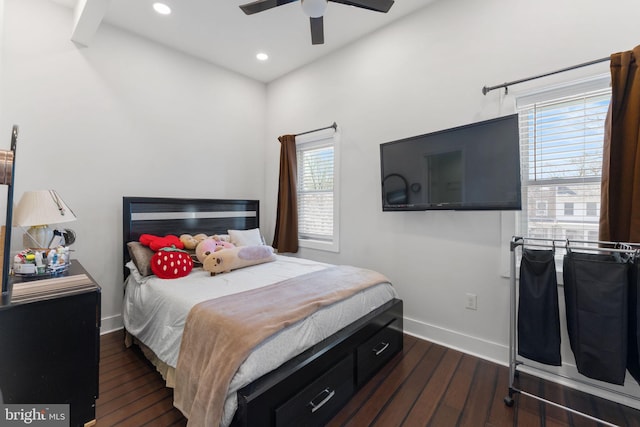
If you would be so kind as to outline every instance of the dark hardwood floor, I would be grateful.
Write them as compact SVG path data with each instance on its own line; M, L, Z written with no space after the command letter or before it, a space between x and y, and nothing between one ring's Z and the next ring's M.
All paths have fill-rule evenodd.
M404 350L367 383L328 425L332 427L343 426L363 427L420 426L446 427L451 426L523 426L577 426L584 427L603 425L583 417L523 395L516 395L514 407L508 407L502 402L508 390L508 368L450 349L405 335ZM125 349L122 330L101 336L100 393L96 408L97 426L185 426L186 421L179 411L172 406L172 390L166 388L160 376L136 347ZM540 395L620 426L640 426L640 411L520 373L518 386L523 390Z

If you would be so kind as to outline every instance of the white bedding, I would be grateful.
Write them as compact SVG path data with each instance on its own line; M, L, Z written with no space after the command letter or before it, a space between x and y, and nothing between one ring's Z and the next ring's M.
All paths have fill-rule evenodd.
M188 312L192 306L203 301L268 285L293 277L329 267L328 264L297 258L278 255L276 261L245 268L214 276L199 268L194 269L188 277L169 280L159 279L155 276L141 277L131 261L127 265L132 272L126 283L123 313L125 328L149 348L165 363L175 368L177 362L182 333ZM318 311L306 319L291 326L259 345L241 366L231 383L225 406L222 426L229 425L237 407L236 391L241 388L349 324L397 296L391 284L380 284L347 299Z

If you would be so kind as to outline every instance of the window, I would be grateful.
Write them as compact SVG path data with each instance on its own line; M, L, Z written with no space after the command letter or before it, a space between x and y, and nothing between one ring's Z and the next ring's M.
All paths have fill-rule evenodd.
M565 232L565 238L571 240L585 240L585 238L584 234L580 230L566 229Z
M301 247L338 251L337 186L338 158L334 136L309 137L305 134L306 138L296 137L297 153L297 180L299 243Z
M600 190L604 123L611 96L607 76L590 81L520 97L517 102L520 124L523 207L519 223L521 236L545 236L556 239L597 240L599 221L597 213L600 202Z
M538 217L546 217L548 214L548 204L546 200L539 200L539 199L535 201L536 207L535 216Z
M574 214L574 203L572 202L565 202L564 205L564 215L567 216L573 216Z

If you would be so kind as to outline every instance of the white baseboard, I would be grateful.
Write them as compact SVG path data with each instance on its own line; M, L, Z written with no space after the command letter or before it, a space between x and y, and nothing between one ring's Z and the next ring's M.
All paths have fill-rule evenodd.
M508 352L508 346L484 340L455 331L432 325L411 318L403 317L404 332L422 339L478 357L504 366L508 366L509 353Z
M580 374L574 364L566 363L558 367L542 365L528 360L525 366L518 366L519 371L530 373L543 379L551 381L613 401L633 408L640 409L640 386L629 373L626 377L625 386L619 386L590 379ZM501 344L481 339L405 317L404 318L404 332L410 335L502 365L509 366L509 356L508 345Z
M100 333L101 335L109 333L123 328L123 322L121 313L113 316L106 317L101 319L101 329Z

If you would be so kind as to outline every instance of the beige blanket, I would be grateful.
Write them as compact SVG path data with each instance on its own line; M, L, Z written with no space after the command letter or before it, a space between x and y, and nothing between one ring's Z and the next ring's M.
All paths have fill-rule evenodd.
M369 270L348 266L336 266L290 279L265 287L200 303L192 308L187 317L176 370L176 386L174 392L174 404L188 419L188 426L219 426L228 387L235 373L254 347L273 334L306 317L321 308L348 297L368 287L389 281L382 274Z

